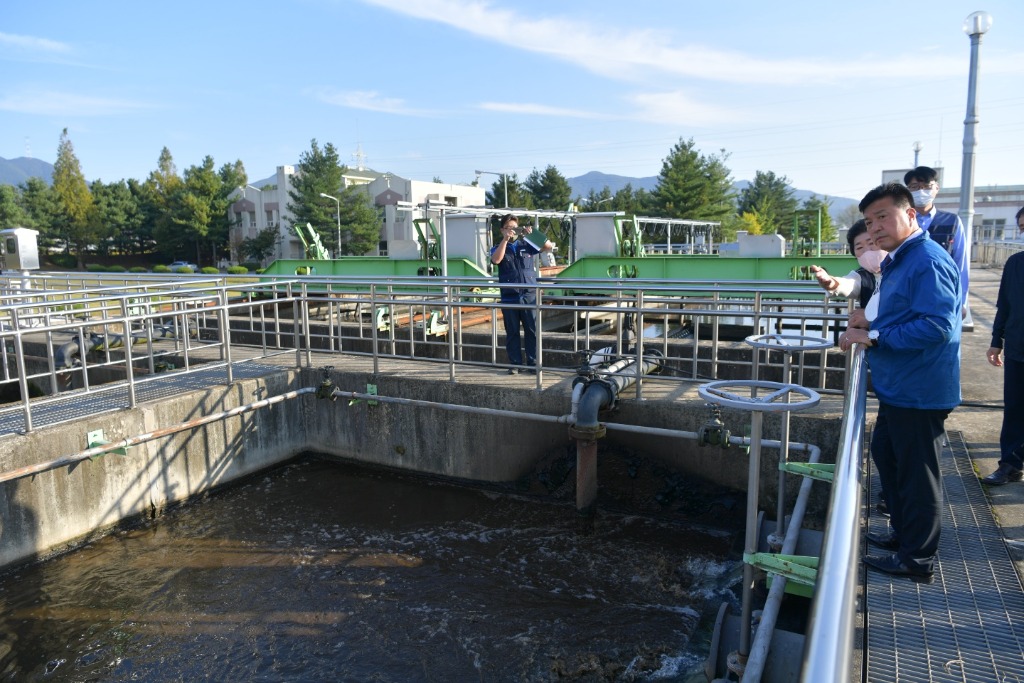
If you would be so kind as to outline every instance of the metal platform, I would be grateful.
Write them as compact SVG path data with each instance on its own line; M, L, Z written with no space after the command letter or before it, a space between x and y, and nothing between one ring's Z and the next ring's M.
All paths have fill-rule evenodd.
M104 386L104 390L87 393L80 391L65 392L51 402L32 408L33 429L114 411L123 410L129 407L128 383L120 382ZM148 381L136 385L136 398L138 403L162 399L187 391L202 390L226 382L226 370L221 366L215 368L194 370L187 373L168 372ZM281 371L283 366L265 362L246 362L233 365L234 379L249 379ZM0 414L0 437L10 434L23 433L25 429L25 419L23 410L9 409Z
M940 463L944 493L942 531L934 584L922 584L872 571L866 571L866 625L867 629L866 682L983 682L1024 681L1024 591L975 471L961 432L948 432ZM888 521L872 508L868 523L871 531L885 532ZM872 475L872 490L880 490L877 474Z

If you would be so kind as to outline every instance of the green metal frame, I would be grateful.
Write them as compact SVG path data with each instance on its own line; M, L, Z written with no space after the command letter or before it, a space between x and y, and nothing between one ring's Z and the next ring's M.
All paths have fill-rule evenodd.
M809 266L818 265L837 275L844 275L858 266L856 258L849 255L829 255L816 257L789 256L768 258L762 257L723 257L715 255L649 255L641 258L615 257L585 257L566 267L557 277L571 279L618 279L622 278L723 281L811 281L815 279Z

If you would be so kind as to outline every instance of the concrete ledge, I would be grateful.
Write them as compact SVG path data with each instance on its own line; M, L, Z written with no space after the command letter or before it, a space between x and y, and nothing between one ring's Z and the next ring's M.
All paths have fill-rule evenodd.
M182 501L310 450L357 462L479 482L512 482L528 474L550 453L564 453L573 446L567 425L539 422L523 417L481 415L428 407L321 400L308 395L130 448L126 456L112 454L0 485L0 566L7 566L58 550L131 518L157 515L169 504ZM10 435L0 440L0 471L8 471L86 450L86 432L103 428L107 441L118 441L320 383L323 371L312 368L282 372L139 405L133 409L39 429L27 435ZM538 391L534 375L507 375L493 368L461 369L457 383L449 381L447 365L409 362L389 364L389 371L373 374L368 360L334 355L329 361L343 367L332 372L333 382L343 390L362 393L373 383L380 395L556 416L571 412L572 378L547 372ZM694 440L608 431L608 441L652 456L677 471L740 490L746 490L747 456L745 449L699 448ZM696 432L710 414L693 385L653 380L645 381L643 402L624 394L616 411L600 417L608 422ZM791 441L819 445L825 461L833 461L839 434L838 397L813 410L792 416ZM763 450L761 504L770 510L776 498L778 453L773 449ZM735 435L748 435L750 413L725 410L722 417ZM779 439L780 415L765 415L764 439ZM801 479L791 476L786 496L794 496Z

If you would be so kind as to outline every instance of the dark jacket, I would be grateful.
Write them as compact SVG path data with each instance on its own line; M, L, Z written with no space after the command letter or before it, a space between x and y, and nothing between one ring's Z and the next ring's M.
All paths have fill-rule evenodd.
M1003 349L1004 357L1011 360L1024 362L1024 252L1019 252L1009 257L1004 266L997 298L997 309L993 325L992 347Z
M513 284L530 284L535 285L537 281L534 257L541 252L524 240L518 240L507 243L504 257L498 265L499 281L501 288L501 301L507 303L531 303L535 302L536 288L522 288L506 285ZM497 245L491 249L491 255L497 249Z

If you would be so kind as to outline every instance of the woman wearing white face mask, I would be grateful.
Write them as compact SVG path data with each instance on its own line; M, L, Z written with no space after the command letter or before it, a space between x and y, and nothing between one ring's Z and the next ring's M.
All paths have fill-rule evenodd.
M821 287L833 295L848 298L857 297L861 308L866 310L880 280L880 266L887 252L877 249L867 232L864 220L859 220L850 227L847 234L848 242L861 267L851 272L846 277L836 277L829 275L825 269L812 265L811 269ZM873 314L868 319L873 319Z

